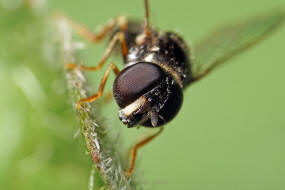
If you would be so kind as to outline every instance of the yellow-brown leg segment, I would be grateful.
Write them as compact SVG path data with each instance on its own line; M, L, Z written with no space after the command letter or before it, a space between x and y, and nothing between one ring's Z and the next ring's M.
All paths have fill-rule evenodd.
M128 49L124 33L123 32L119 32L115 34L115 35L110 42L103 56L99 62L100 63L96 66L88 66L80 65L80 66L76 64L70 63L66 64L66 68L71 69L79 68L80 70L89 71L96 71L101 69L107 60L110 56L117 42L119 42L121 45L123 56L124 56L128 53Z
M77 109L80 109L81 108L81 104L85 102L92 102L96 100L102 96L105 85L109 75L110 71L113 70L113 71L117 76L120 72L116 65L112 63L111 63L105 72L100 84L98 91L98 92L90 97L79 100L77 104Z
M126 174L129 178L132 174L134 169L137 153L138 149L139 149L147 144L160 134L163 130L163 127L160 127L159 131L152 135L145 138L136 144L135 145L131 150L130 158L129 167L128 171L126 171Z

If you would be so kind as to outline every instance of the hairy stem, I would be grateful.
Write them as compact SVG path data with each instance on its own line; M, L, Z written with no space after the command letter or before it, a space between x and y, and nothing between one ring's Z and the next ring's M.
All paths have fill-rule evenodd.
M124 172L123 162L118 153L119 153L111 138L107 135L106 131L108 131L107 127L103 125L103 122L100 122L100 110L93 106L87 103L79 110L77 110L77 115L79 119L82 133L84 137L86 143L87 149L94 163L104 180L106 186L110 189L136 189L132 178L127 178ZM76 56L79 47L81 46L72 41L72 37L71 30L67 23L63 20L57 19L60 37L62 40L62 44L64 56L64 63L78 63ZM72 70L66 70L66 76L68 84L69 91L73 101L74 109L76 104L79 99L87 97L86 83L86 79L83 73L77 69Z

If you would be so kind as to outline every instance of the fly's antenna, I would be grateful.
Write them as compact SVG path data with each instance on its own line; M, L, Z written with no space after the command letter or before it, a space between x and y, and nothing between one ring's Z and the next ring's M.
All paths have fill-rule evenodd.
M145 12L145 34L147 38L151 38L151 35L149 23L149 9L148 0L144 0Z

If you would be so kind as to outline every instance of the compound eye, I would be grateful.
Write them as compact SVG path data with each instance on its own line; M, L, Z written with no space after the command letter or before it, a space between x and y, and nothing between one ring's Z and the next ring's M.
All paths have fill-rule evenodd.
M121 108L125 107L133 102L141 96L156 86L163 78L165 76L165 72L158 66L154 64L145 62L141 62L128 67L121 72L116 79L113 86L113 94L116 101Z

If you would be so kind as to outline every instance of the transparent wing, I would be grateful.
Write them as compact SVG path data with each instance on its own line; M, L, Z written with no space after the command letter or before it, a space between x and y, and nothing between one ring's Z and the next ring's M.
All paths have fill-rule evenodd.
M192 66L193 68L193 80L196 81L200 79L225 62L236 55L259 42L263 39L269 35L277 28L282 24L285 19L285 13L282 11L275 11L277 12L250 19L234 24L226 26L217 30L211 34L195 46L194 53L195 58Z

